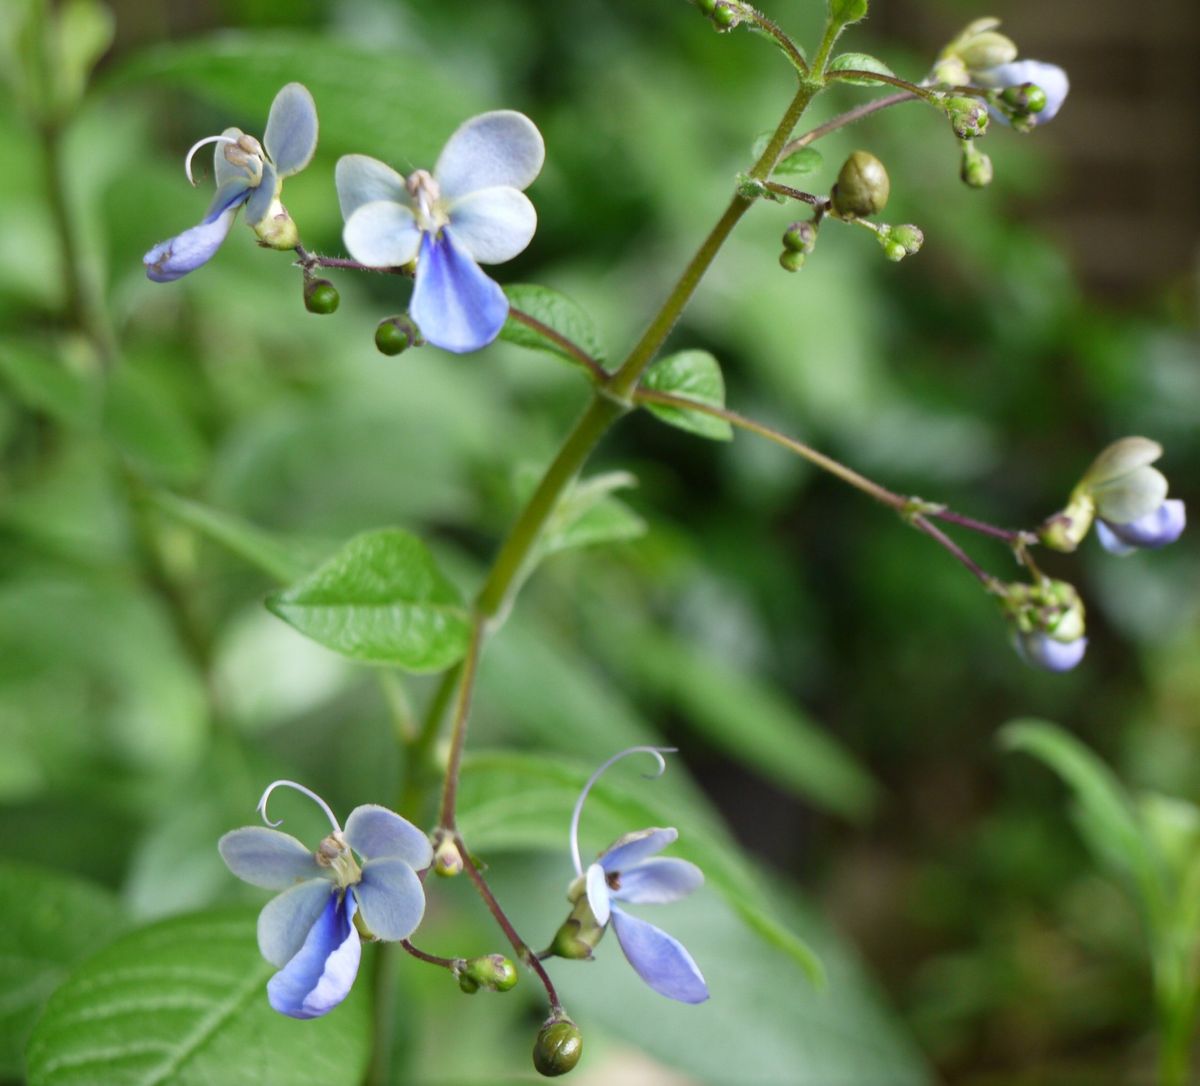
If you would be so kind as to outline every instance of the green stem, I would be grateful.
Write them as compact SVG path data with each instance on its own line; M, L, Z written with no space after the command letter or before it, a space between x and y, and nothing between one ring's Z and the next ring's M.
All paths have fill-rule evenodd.
M430 755L448 708L456 690L464 666L460 663L445 672L426 710L420 731L406 749L406 759L397 807L398 811L411 821L420 823L423 819Z
M816 54L810 64L810 70L818 80L823 80L825 76L825 70L834 45L845 27L844 23L830 19L826 25L823 37Z
M754 198L739 193L735 194L727 208L689 263L659 312L629 355L608 382L608 389L617 399L627 400L644 371L665 340L679 318L701 280L734 227L754 202ZM768 177L797 122L819 87L806 81L802 83L767 146L749 172L750 178L761 181Z
M485 623L483 616L477 614L474 618L468 648L463 660L454 712L451 736L451 746L445 778L438 827L452 834L456 831L456 807L457 791L472 699L483 640Z

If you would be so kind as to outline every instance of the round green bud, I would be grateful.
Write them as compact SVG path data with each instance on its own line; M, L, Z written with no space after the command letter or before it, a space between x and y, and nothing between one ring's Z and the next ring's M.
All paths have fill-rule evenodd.
M808 221L798 221L792 223L783 234L782 243L785 249L802 253L810 253L816 244L817 230L813 223Z
M738 17L736 10L731 5L717 2L710 16L718 30L728 30L737 25Z
M533 1063L536 1070L545 1077L554 1077L568 1073L578 1064L582 1054L582 1036L576 1025L569 1019L551 1019L544 1024L538 1034L533 1050Z
M315 314L326 315L331 314L337 310L340 300L340 296L335 286L329 281L325 279L310 279L305 282L303 290L304 303L307 310Z
M833 21L843 25L859 21L866 17L869 5L867 0L830 0L829 5L830 16Z
M407 319L400 317L393 317L380 322L375 333L375 344L380 352L389 356L400 355L416 342L415 329Z
M696 7L706 16L711 16L716 6L716 0L696 0Z
M1045 109L1047 102L1047 96L1042 88L1033 83L1027 82L1005 88L999 95L1000 101L1011 109L1015 117L1025 118L1035 115Z
M883 248L885 256L889 261L898 262L904 259L908 254L904 246L892 240L888 239L883 242Z
M460 973L457 978L461 991L466 994L475 994L479 989L480 985L474 978L465 973Z
M912 224L901 224L891 228L889 237L891 241L899 244L904 248L906 255L912 255L919 252L924 242L924 235L920 228Z
M498 953L468 960L459 975L460 987L464 979L468 979L476 986L472 990L482 987L494 991L509 991L517 984L518 976L514 963Z
M790 249L785 249L780 253L779 260L780 265L785 271L792 272L798 272L804 266L806 259L806 255L804 252Z
M433 870L438 876L446 878L458 876L465 866L460 852L454 841L448 838L439 843L434 853Z
M990 156L972 149L964 149L960 174L962 180L971 187L982 188L990 184L993 178L993 167Z
M843 218L858 218L873 215L883 210L887 203L890 193L890 181L886 170L880 160L868 152L859 149L850 155L842 166L832 193L834 211Z
M989 118L987 107L981 100L964 96L948 97L943 104L955 135L960 139L974 138L983 135L987 130Z

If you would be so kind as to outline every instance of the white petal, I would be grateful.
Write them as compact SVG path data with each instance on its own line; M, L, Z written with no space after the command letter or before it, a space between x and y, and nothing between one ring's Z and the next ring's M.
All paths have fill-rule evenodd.
M425 833L396 813L381 806L368 804L357 807L351 812L346 822L344 833L347 843L365 859L393 858L402 860L415 870L422 870L432 863L433 856L432 847Z
M641 904L663 904L682 898L703 884L704 875L696 865L682 859L670 858L657 858L623 869L619 875L619 887L611 894L615 899Z
M407 205L410 201L403 176L386 164L372 157L360 154L352 154L340 157L335 168L335 184L343 219L348 220L353 213L364 204L380 200L392 201Z
M536 178L544 163L545 149L541 134L533 123L521 113L504 110L482 114L468 120L452 134L439 157L434 173L444 199L453 200L475 190L496 186L508 186L523 190Z
M536 230L537 214L531 202L523 193L509 186L496 186L472 192L449 204L447 209L456 242L480 264L497 264L512 259L527 247Z
M281 968L301 949L310 930L336 891L332 883L321 879L313 879L295 886L272 899L261 911L258 918L257 932L260 951L266 960Z
M610 896L606 873L599 863L590 865L586 874L586 888L588 903L597 922L602 926L608 923L610 912Z
M380 268L401 266L413 260L417 254L421 238L421 232L410 209L394 201L378 200L361 205L347 220L342 238L352 257L367 266Z
M361 881L352 887L367 928L380 939L392 941L407 938L418 926L424 913L425 901L423 886L411 867L401 859L392 858L369 861L363 865Z

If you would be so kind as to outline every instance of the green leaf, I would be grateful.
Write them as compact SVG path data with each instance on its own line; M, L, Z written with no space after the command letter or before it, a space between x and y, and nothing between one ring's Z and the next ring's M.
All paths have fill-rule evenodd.
M415 37L408 48L389 42L386 49L370 50L348 44L329 34L276 30L220 33L179 44L166 44L135 55L106 79L105 86L142 86L159 95L164 87L177 87L204 97L228 113L226 122L262 137L272 97L289 81L300 79L314 95L320 121L320 148L327 152L363 152L385 158L406 171L409 163L431 167L441 145L463 119L485 107L479 95L444 65L439 65Z
M1161 862L1146 834L1127 791L1105 763L1077 738L1053 724L1034 720L1017 720L1001 728L999 739L1003 749L1031 754L1056 772L1073 791L1077 807L1077 822L1087 845L1101 864L1126 880L1152 916L1158 912L1164 888Z
M581 360L570 348L571 343L581 349L596 362L603 363L605 352L592 321L584 310L570 298L549 288L532 284L517 284L504 287L510 306L526 315L543 327L534 328L510 315L500 333L500 338L523 347L553 354L575 364L581 364Z
M717 407L724 407L725 393L723 377L717 359L708 352L700 350L687 350L663 358L648 370L643 380L643 386L648 389L667 393ZM647 409L665 422L703 437L715 440L732 440L733 432L730 423L723 419L669 405L646 403Z
M58 12L57 39L58 51L56 73L58 106L65 111L73 109L82 96L92 69L112 43L115 30L115 21L108 7L94 0L68 0Z
M646 522L622 502L611 495L614 490L637 486L637 478L628 472L614 471L577 481L560 500L547 522L537 548L538 559L566 549L632 540L645 534ZM523 481L522 489L530 494L540 475L540 471Z
M879 59L865 53L844 53L833 59L828 66L829 73L852 70L866 72L872 72L891 77L896 74ZM884 81L863 77L854 77L838 80L844 83L861 86L878 86Z
M24 864L4 863L0 865L0 1013L0 1080L17 1080L20 1076L24 1046L39 1010L75 964L107 942L122 926L122 913L113 894L83 879Z
M395 528L360 534L308 577L268 598L268 607L300 632L339 653L361 661L390 664L415 672L440 672L464 656L470 636L470 617L458 591L440 571L427 547L416 536Z
M694 649L673 638L648 633L631 642L628 657L630 664L659 695L670 700L682 713L688 724L708 741L784 789L824 809L858 822L871 813L878 796L875 782L850 753L782 697L751 676L736 671L714 655Z
M0 376L18 400L32 410L43 412L60 422L79 427L92 427L97 421L102 392L97 373L83 373L72 367L69 360L45 345L7 338L0 342Z
M226 1086L357 1086L365 1071L370 1045L369 1001L362 978L347 1000L327 1016L300 1022L272 1011L263 988L275 969L258 954L254 910L237 907L174 918L128 934L84 963L52 996L31 1037L27 1053L28 1081L33 1086L104 1082L105 1086L200 1086L216 1082Z
M560 759L502 752L469 754L464 763L458 798L459 821L473 849L534 848L566 851L568 823L573 805L592 769L564 764ZM773 946L789 955L815 984L822 981L823 971L819 960L805 942L782 925L762 907L754 877L732 847L701 827L680 826L680 837L670 852L698 864L711 884L750 929ZM598 782L588 796L588 831L601 827L605 844L634 829L675 824L680 811L666 809L605 779Z
M793 152L779 161L772 171L773 175L787 175L796 176L814 173L823 165L823 158L819 151L810 147L804 147Z
M297 580L328 556L331 547L279 537L232 514L162 491L154 491L149 499L162 512L211 540L282 583Z

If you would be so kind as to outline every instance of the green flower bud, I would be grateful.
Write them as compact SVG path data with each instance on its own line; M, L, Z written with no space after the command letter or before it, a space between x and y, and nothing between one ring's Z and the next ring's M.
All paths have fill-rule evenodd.
M1010 38L992 29L986 29L967 38L956 48L956 53L970 71L981 71L1014 61L1018 54L1018 48Z
M868 152L859 149L851 154L842 166L832 193L833 210L842 218L860 218L876 214L886 206L890 193L890 181L886 170L880 160Z
M481 987L493 991L509 991L517 984L518 976L514 963L498 953L468 960L458 974L460 986L465 991L474 991ZM464 985L464 981L469 981L471 986Z
M696 0L696 7L706 16L711 16L716 6L716 0Z
M340 300L340 296L335 286L329 281L325 279L309 279L304 282L303 293L304 303L307 310L312 313L324 315L331 314L337 310Z
M792 223L783 234L782 243L785 249L800 253L810 253L815 246L817 235L817 229L811 221L798 221Z
M1008 108L1014 118L1026 118L1041 112L1047 106L1047 97L1045 91L1034 83L1027 82L1004 88L999 95L999 101Z
M464 865L462 856L456 844L452 839L446 838L439 843L434 853L433 870L438 876L447 878L457 876L462 872Z
M731 4L716 2L711 15L711 20L719 31L726 31L735 27L740 20L737 10Z
M903 245L889 239L881 239L885 256L889 261L896 262L902 261L907 254L907 252Z
M913 255L919 252L924 242L924 234L920 228L912 224L902 224L892 227L889 235L890 240L902 246L906 255Z
M535 1069L545 1077L555 1077L570 1072L578 1063L582 1054L582 1036L574 1022L565 1018L552 1019L543 1025L538 1034L533 1050L533 1061Z
M869 5L867 0L829 0L829 7L830 17L833 22L845 25L859 21L866 17Z
M412 323L404 316L387 318L379 324L375 333L375 343L381 353L391 356L399 355L412 346L419 345L421 341Z
M960 139L967 139L982 136L987 130L989 116L986 104L979 99L963 96L947 97L943 102L943 106L956 136Z
M960 174L962 181L971 187L980 188L988 186L993 178L993 166L989 156L976 150L969 143L964 146Z
M466 994L475 994L479 989L480 985L475 979L465 973L459 973L457 976L459 986L462 992Z
M797 272L802 268L806 260L806 253L790 249L785 249L780 253L779 260L780 265L785 271L792 272Z

